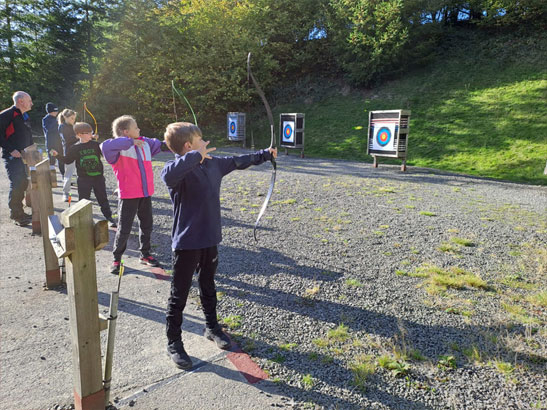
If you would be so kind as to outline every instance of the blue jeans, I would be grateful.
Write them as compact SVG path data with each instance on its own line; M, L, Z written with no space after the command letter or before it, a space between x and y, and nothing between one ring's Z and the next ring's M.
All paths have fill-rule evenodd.
M10 187L8 199L8 205L10 209L10 217L16 219L22 217L24 213L22 204L28 184L28 179L25 165L23 162L22 158L15 158L10 156L10 157L4 159L5 166L10 183Z

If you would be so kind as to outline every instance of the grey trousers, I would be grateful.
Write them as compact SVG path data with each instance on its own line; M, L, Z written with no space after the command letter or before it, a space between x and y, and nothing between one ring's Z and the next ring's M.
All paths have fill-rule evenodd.
M139 240L141 257L145 257L150 256L151 240L151 236L153 221L151 197L142 197L144 198L119 199L118 212L118 226L114 242L113 253L115 261L120 261L127 245L135 216L137 216L139 223Z

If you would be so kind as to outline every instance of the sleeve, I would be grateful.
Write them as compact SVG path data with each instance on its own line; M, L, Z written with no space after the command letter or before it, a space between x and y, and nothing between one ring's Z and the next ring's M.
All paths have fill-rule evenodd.
M16 149L6 137L6 131L12 121L12 111L10 110L0 114L0 145L2 149L10 153Z
M64 162L66 164L70 164L76 160L78 156L79 152L78 146L74 145L71 145L66 151L65 155L61 154L63 153L58 153L58 154L57 158Z
M161 177L168 188L175 188L185 178L188 173L198 166L201 160L201 154L197 151L191 151L182 156L177 156L174 160L167 162L161 173Z
M47 117L42 120L44 132L44 135L46 139L47 149L49 150L53 148L54 149L56 148L55 143L56 143L55 138L52 138L55 133L56 129L56 123L54 119L52 118L48 119Z
M148 143L150 147L152 157L153 156L154 156L161 152L162 148L162 142L157 139L142 137L142 139Z
M105 141L100 145L103 154L108 163L115 164L119 158L120 155L120 151L130 149L134 144L132 138L126 137L119 137L115 138L112 138Z
M266 161L271 160L272 156L268 150L261 150L254 153L239 156L218 158L219 162L219 166L222 174L224 176L236 169L241 170L245 169L253 165L257 165L261 164Z

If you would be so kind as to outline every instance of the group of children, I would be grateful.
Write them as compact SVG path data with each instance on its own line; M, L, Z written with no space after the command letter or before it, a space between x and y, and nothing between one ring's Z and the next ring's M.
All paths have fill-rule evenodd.
M218 245L221 240L220 187L222 178L234 170L260 164L277 156L277 149L271 147L251 154L229 157L213 157L209 154L216 149L208 147L209 143L203 140L201 131L196 125L185 122L176 122L167 126L164 136L166 147L175 154L175 159L167 162L161 174L162 179L168 188L173 206L172 248L173 254L173 274L166 316L167 352L177 367L183 369L190 369L193 363L184 348L181 329L183 314L191 285L194 272L198 273L200 296L206 324L204 336L217 344L218 348L229 349L231 342L218 323L216 310L217 300L214 278L218 264ZM119 203L118 208L118 225L113 248L114 258L110 272L118 275L122 256L125 250L135 216L139 219L141 263L151 266L159 266L159 262L150 253L151 246L150 241L153 223L152 198L154 191L154 179L151 158L162 150L162 141L141 136L135 117L124 115L114 120L112 124L113 137L100 144L93 138L91 125L81 122L74 123L76 114L71 110L64 109L59 116L59 133L64 142L64 153L48 146L50 154L59 159L65 164L64 185L70 189L70 177L68 167L75 162L79 199L89 199L92 189L105 217L115 227L107 199L101 154L112 167L118 182ZM71 142L70 127L77 140Z

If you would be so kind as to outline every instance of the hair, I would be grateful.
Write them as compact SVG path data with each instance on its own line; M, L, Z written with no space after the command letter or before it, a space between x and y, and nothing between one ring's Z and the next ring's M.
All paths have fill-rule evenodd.
M75 133L78 134L88 133L92 133L93 131L92 127L87 123L83 122L78 122L74 124L73 128Z
M131 122L136 122L136 119L132 116L128 115L124 115L115 119L112 123L112 133L114 137L118 137L123 135L123 131L129 129Z
M164 139L166 144L171 151L177 154L182 154L184 145L187 142L192 142L194 136L202 136L201 130L194 124L187 122L176 122L168 125L164 134Z
M57 115L57 120L59 124L63 124L65 123L67 118L72 116L77 114L76 113L76 112L70 109L66 108L61 112L60 112L58 116Z
M27 93L23 91L17 91L13 94L12 99L15 106L18 102L20 100L28 96L29 97L31 96Z

